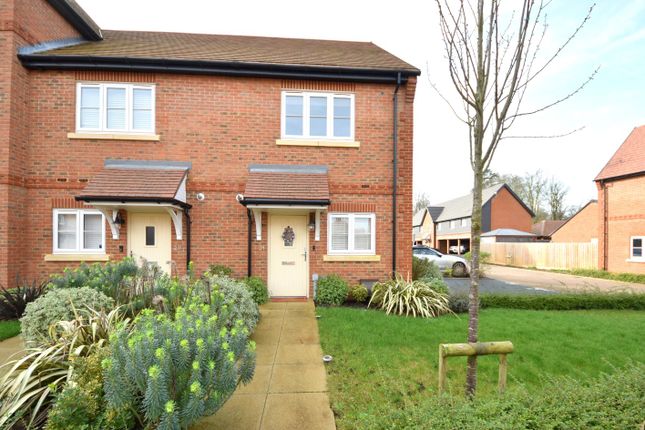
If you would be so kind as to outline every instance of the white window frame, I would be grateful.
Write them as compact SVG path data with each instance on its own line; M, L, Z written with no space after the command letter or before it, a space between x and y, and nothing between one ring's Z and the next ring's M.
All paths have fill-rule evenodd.
M328 233L327 253L330 255L376 255L376 218L374 213L358 213L338 212L328 213L327 227ZM370 218L371 222L371 241L369 250L355 250L354 247L354 230L355 218ZM332 250L332 222L333 218L348 218L348 250Z
M630 261L641 262L645 262L645 236L631 236L630 239L629 243L630 255ZM633 251L634 250L633 241L635 239L641 239L641 255L640 257L636 256L634 256Z
M101 212L97 210L87 209L53 209L53 236L52 241L54 254L105 254L106 252L105 218ZM76 215L76 245L74 249L58 249L58 214L72 214ZM101 225L102 245L103 245L101 249L88 249L84 248L84 242L83 220L85 215L100 215L102 220Z
M354 141L355 137L355 97L353 93L344 93L288 91L283 91L281 97L281 139L304 140L323 140L346 141ZM303 96L303 135L286 135L286 96ZM327 97L327 136L310 136L310 97ZM338 137L334 136L334 98L345 98L350 100L350 135Z
M156 85L144 84L112 83L102 83L78 82L76 90L76 131L80 133L84 132L114 134L143 134L141 135L155 134L156 124ZM126 107L125 111L126 119L125 129L107 129L107 88L118 88L126 90ZM146 130L133 129L133 91L136 89L144 89L151 90L151 128ZM85 87L90 88L99 88L99 128L81 127L81 89Z

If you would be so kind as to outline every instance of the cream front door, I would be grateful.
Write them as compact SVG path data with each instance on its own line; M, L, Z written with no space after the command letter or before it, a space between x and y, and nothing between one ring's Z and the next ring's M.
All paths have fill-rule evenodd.
M268 264L268 287L271 297L308 297L308 269L309 265L308 244L307 215L285 215L269 214L269 232L268 239L269 243Z
M169 214L155 213L138 213L128 212L128 247L129 255L133 257L138 264L141 264L141 257L148 261L157 263L165 273L171 274L171 220Z

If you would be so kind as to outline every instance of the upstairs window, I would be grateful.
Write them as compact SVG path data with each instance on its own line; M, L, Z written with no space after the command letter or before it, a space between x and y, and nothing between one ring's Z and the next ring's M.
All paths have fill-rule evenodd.
M350 94L342 94L307 92L289 92L282 92L282 120L281 133L283 138L328 139L353 140L354 136L354 96Z
M631 237L630 255L630 259L636 261L645 261L645 254L644 250L645 240L645 236L637 236L635 237Z
M104 254L105 232L105 225L103 216L100 212L93 210L63 209L55 209L53 215L53 249L54 253L97 253Z
M351 254L368 255L375 254L375 215L370 213L333 213L329 215L328 248L328 254Z
M78 83L77 88L77 107L76 130L82 132L129 133L155 133L155 116L154 105L155 101L154 86L149 85L119 84L106 83L92 84Z

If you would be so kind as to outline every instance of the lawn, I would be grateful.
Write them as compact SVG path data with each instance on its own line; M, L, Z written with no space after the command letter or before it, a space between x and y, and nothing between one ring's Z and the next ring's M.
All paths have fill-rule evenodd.
M0 321L0 341L13 337L19 334L21 330L20 326L20 322L17 320L10 320L8 321Z
M320 337L324 353L333 355L334 361L327 366L330 394L339 429L359 428L366 417L373 417L415 405L436 393L438 353L438 343L464 342L467 331L467 315L441 317L436 319L418 319L389 316L380 311L351 308L318 308ZM551 377L565 375L581 381L587 381L631 361L644 360L642 336L645 331L645 311L535 311L500 309L488 309L481 312L480 337L481 341L510 340L515 344L515 353L509 356L509 391L521 385L532 391L538 390ZM497 360L494 355L479 358L479 395L490 396L495 391L497 380ZM449 363L448 383L451 393L462 395L465 375L465 358L450 358Z

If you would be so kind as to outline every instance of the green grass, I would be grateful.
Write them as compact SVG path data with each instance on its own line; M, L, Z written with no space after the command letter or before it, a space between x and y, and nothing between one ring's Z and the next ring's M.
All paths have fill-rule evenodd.
M467 316L446 316L435 319L417 319L384 315L381 311L345 308L318 308L321 343L324 353L333 355L334 360L327 368L331 398L339 429L359 428L366 418L386 414L391 410L413 407L436 394L438 354L439 343L465 342L467 330ZM642 335L645 331L645 311L539 311L500 309L486 309L481 312L479 338L483 341L512 340L516 351L509 356L509 390L521 385L530 391L536 392L553 376L568 376L585 382L632 361L644 361ZM497 381L497 359L494 355L479 358L479 396L489 396L495 392ZM449 358L448 384L451 393L462 396L465 377L465 358Z
M11 320L7 321L0 321L0 341L13 337L19 334L21 330L20 323L18 320Z

